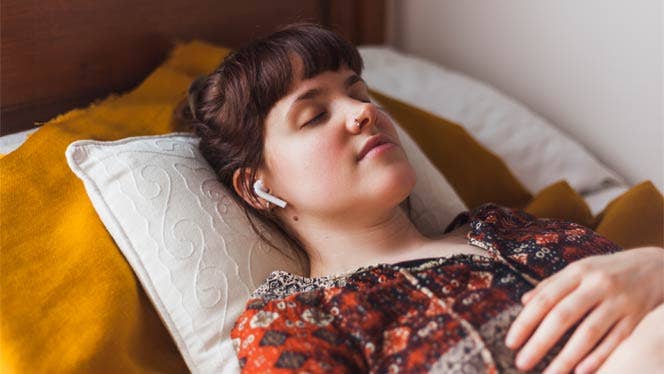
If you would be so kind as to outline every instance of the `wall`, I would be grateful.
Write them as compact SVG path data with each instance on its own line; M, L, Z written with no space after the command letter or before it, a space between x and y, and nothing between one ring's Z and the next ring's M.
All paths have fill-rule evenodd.
M628 1L608 0L588 0L581 2L572 0L538 1L520 0L496 1L418 0L401 1L388 0L387 42L400 50L424 57L488 83L523 103L581 143L602 162L626 178L630 185L650 179L664 192L664 137L662 65L663 57L662 19L664 15L661 0Z

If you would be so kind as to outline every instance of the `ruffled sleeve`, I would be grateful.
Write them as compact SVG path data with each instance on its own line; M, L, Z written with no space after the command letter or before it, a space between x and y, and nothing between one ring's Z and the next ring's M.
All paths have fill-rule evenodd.
M243 373L284 372L300 372L321 373L326 372L345 373L366 372L367 368L363 357L352 343L352 339L337 328L335 322L335 317L321 308L322 293L319 289L290 295L282 299L274 299L252 298L247 302L245 310L236 321L231 336Z

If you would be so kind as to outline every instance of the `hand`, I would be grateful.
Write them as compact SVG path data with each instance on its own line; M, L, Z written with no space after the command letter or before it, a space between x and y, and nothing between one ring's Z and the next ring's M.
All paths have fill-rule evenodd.
M528 340L518 354L516 360L517 367L522 370L529 370L537 364L546 353L573 324L581 322L563 348L545 370L544 374L569 372L576 367L576 372L591 372L597 369L622 340L628 336L644 315L663 301L664 286L661 277L664 267L664 249L657 247L642 247L606 255L591 256L572 263L559 272L540 282L536 288L523 295L522 302L526 305L511 326L506 339L506 345L514 350ZM587 353L596 346L592 353ZM577 366L580 360L585 357L583 361Z

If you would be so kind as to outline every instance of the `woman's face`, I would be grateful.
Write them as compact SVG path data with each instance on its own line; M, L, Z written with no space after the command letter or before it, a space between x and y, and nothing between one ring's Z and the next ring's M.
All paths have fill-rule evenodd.
M395 207L409 195L415 183L415 173L403 150L391 119L371 102L365 82L350 69L343 67L337 71L327 71L307 80L296 79L288 94L276 103L267 115L265 126L265 158L267 169L263 171L265 186L276 196L287 201L292 212L304 217L315 217L319 218L342 217L349 222L355 216L384 212ZM377 134L383 134L396 144L368 154L359 161L358 157L367 140ZM294 77L301 77L301 61L293 59ZM356 118L361 125L361 129L357 129Z

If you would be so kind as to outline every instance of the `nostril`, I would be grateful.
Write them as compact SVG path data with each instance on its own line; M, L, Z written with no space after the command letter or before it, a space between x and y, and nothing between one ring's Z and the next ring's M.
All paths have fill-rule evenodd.
M361 131L365 124L366 120L367 119L362 119L361 121L357 118L355 118L354 121L354 127L357 128L358 131Z

